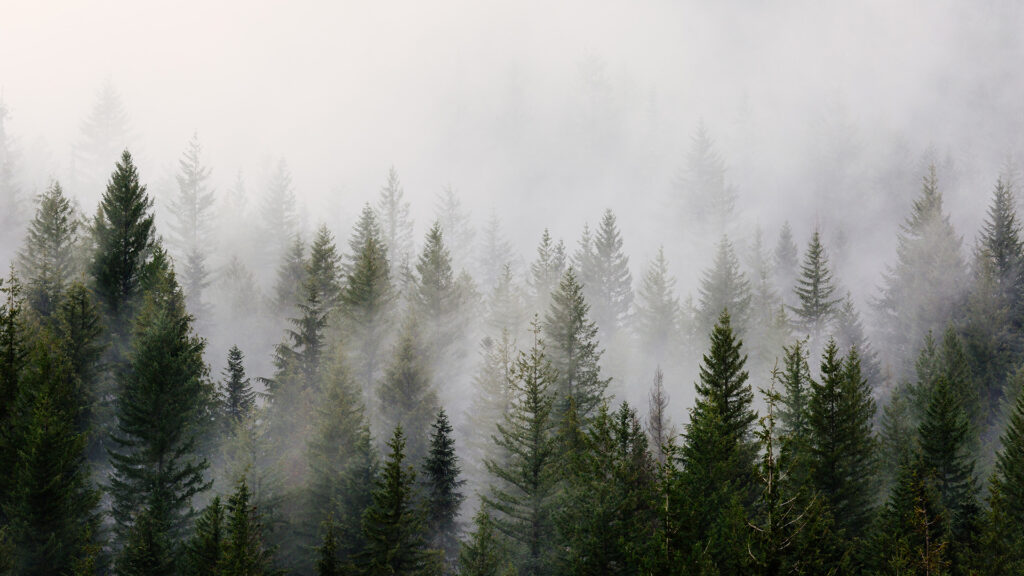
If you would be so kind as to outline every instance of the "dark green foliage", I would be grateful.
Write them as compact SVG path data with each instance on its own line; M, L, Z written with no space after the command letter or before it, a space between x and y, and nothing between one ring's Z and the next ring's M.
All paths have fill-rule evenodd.
M232 346L228 352L227 365L223 374L224 378L221 395L222 399L222 412L226 416L228 425L233 426L247 419L251 416L256 405L256 392L251 388L250 380L246 375L244 364L244 353L236 346Z
M76 566L90 555L99 526L99 493L92 484L85 457L86 432L77 428L80 401L79 380L55 342L43 336L33 347L21 377L21 387L14 408L14 419L4 433L4 443L16 448L16 459L8 477L9 487L0 498L3 514L9 522L9 537L15 551L12 561L13 574L70 574Z
M55 313L65 292L78 273L80 263L75 259L78 241L79 218L69 198L65 196L59 183L53 182L49 188L39 196L36 213L29 225L23 248L18 254L18 267L27 285L26 297L29 305L36 313L45 318Z
M341 562L339 559L339 550L340 544L333 518L329 518L325 523L325 528L323 537L320 544L317 548L317 560L315 566L315 574L318 576L342 576L344 573Z
M811 381L808 405L809 461L812 483L836 521L836 529L848 542L862 536L872 519L875 496L874 474L876 469L876 442L872 428L875 412L875 404L869 388L860 371L860 361L855 349L844 359L840 357L834 340L830 340L822 356L820 382Z
M133 344L127 367L120 380L120 395L116 406L117 424L109 454L113 468L109 487L116 533L123 538L135 528L143 542L152 541L175 548L187 522L192 497L209 486L203 476L208 464L197 453L197 440L204 431L202 425L213 395L203 360L205 342L193 333L182 295L172 274L167 274L160 284L147 293L133 330ZM152 522L145 530L135 526L141 513Z
M863 375L873 390L877 390L883 383L883 375L877 354L868 340L859 313L854 304L851 294L847 292L846 297L837 305L833 329L833 333L841 353L846 354L852 349L856 348L861 361Z
M513 370L512 387L512 406L500 425L494 442L508 455L505 463L487 460L487 470L499 480L484 499L487 508L493 515L495 527L512 541L520 573L533 576L552 573L554 529L552 515L557 480L555 426L552 416L554 400L551 393L557 375L546 356L544 342L539 337L539 326L534 322L534 342L529 353L521 352Z
M187 576L213 576L219 574L219 568L222 561L225 542L225 509L219 496L213 499L197 518L191 538L185 543L182 573Z
M462 545L459 557L459 576L512 576L516 574L516 570L512 564L506 547L499 539L492 520L486 509L482 508L473 519L476 529Z
M410 319L406 324L394 348L391 361L378 388L379 412L384 421L384 425L391 428L398 426L409 431L412 442L409 447L408 456L411 462L420 462L427 452L428 431L439 404L436 393L432 385L423 348L419 341L419 328L415 321Z
M812 346L816 347L826 330L831 326L841 300L834 296L835 290L826 252L821 242L819 230L815 230L809 243L794 291L797 297L797 305L790 308L795 314L796 323L811 337Z
M426 517L427 539L431 548L443 551L446 556L449 565L453 565L457 557L459 526L457 522L460 507L465 499L463 488L466 481L460 478L461 469L455 448L451 425L445 412L441 408L431 429L429 452L422 466L423 477L422 482L425 491L427 513Z
M655 516L655 466L647 447L647 440L635 411L624 403L612 414L603 405L595 418L591 429L583 439L583 448L576 457L565 463L569 468L565 490L555 517L563 551L560 558L561 574L639 574L651 551Z
M264 542L261 513L251 501L251 493L246 483L242 480L229 498L226 508L227 515L224 536L223 550L220 565L220 575L225 576L264 576L278 573L273 569L274 558L273 552Z
M158 513L144 509L139 511L132 525L124 537L126 541L116 564L116 573L120 576L172 576L176 574L176 561L174 547L168 536L169 528L166 523L162 523L154 516Z
M724 574L737 574L747 562L743 544L746 532L744 507L752 502L756 446L752 437L752 425L757 417L751 407L753 395L744 366L746 358L742 353L742 342L734 336L728 312L722 312L710 338L711 346L700 367L700 381L696 384L697 398L684 434L684 441L679 454L682 467L679 479L680 489L687 503L681 514L681 550L690 551L689 566L693 569L702 564L711 564Z
M990 574L1000 574L1019 573L1024 566L1024 395L1018 391L1004 434L1001 439L1001 448L997 455L995 470L990 480L989 497L989 515L983 549Z
M5 284L0 278L0 291L5 299L0 305L0 426L6 426L11 410L18 395L18 375L25 362L28 352L24 324L22 292L21 284L12 270Z
M704 273L699 290L698 321L699 336L710 334L723 311L727 310L737 330L742 332L747 326L751 296L749 283L742 271L732 245L727 237L723 235L718 245L712 268Z
M567 409L570 399L575 402L578 413L584 424L592 417L603 400L610 379L602 377L599 363L602 354L597 337L597 326L589 317L589 304L585 301L581 284L577 281L574 269L570 267L563 276L558 289L552 296L552 302L544 321L544 333L551 351L547 354L556 373L553 392L555 403L554 422L559 422Z
M362 524L365 546L360 558L362 573L368 576L403 575L418 575L428 566L429 560L425 547L422 513L415 507L415 469L405 463L405 437L399 425L387 445L390 450L373 493L373 504L364 512Z
M870 562L876 574L906 574L913 575L948 574L949 562L948 518L936 491L926 480L927 473L917 461L901 467L898 479L880 516L874 532L870 548Z
M92 230L95 247L91 269L96 295L104 307L108 320L107 325L118 345L124 345L135 308L139 302L145 269L156 245L154 221L152 213L153 202L140 182L138 171L129 152L125 149L111 176L95 217Z

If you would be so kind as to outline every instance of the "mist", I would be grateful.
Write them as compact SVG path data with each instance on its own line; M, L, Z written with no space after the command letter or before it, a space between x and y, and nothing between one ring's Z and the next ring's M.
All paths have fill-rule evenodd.
M493 432L473 428L473 398L485 361L481 341L498 342L504 321L519 351L530 348L529 319L544 322L550 294L533 294L531 268L545 229L573 261L585 229L595 234L609 210L620 233L635 293L661 248L685 321L679 338L655 350L639 343L635 301L621 326L598 322L608 394L645 412L655 369L663 368L671 423L679 429L689 421L710 325L700 319L703 283L725 235L751 284L757 284L759 249L770 268L783 224L791 226L801 263L813 233L820 232L840 298L848 294L880 361L871 379L874 398L882 404L912 375L922 333L904 350L893 344L891 319L879 310L904 228L930 168L934 167L944 208L970 267L997 179L1017 177L1024 148L1024 84L1017 70L1024 59L1024 8L1018 2L690 2L444 2L183 3L165 6L116 1L0 4L0 107L1 152L13 193L0 235L0 265L16 267L38 196L58 180L88 225L123 149L130 150L154 205L157 235L166 243L180 277L186 255L173 241L181 158L195 141L212 198L205 249L209 280L200 308L190 305L213 380L219 378L230 346L243 348L250 376L273 379L276 350L298 309L279 295L287 243L272 244L265 236L267 195L286 174L297 212L289 230L309 247L322 225L331 233L344 269L357 259L349 244L366 204L379 210L392 170L409 205L413 232L407 249L388 246L396 310L373 328L373 363L348 366L361 386L376 446L383 448L392 424L378 412L377 384L407 328L417 261L447 199L457 201L460 229L444 230L458 289L469 295L443 318L416 325L426 336L446 341L430 365L432 385L455 425L457 442ZM723 185L735 198L720 222L692 204L693 154L707 142ZM766 335L768 321L751 318L737 329L748 342L753 388L767 387L789 341ZM491 304L505 263L519 305L497 312ZM797 306L792 286L770 276L779 305ZM113 102L119 122L97 128L98 109ZM483 493L488 478L477 460L471 489ZM812 367L824 348L824 335L811 335ZM295 451L306 445L306 432L296 431Z

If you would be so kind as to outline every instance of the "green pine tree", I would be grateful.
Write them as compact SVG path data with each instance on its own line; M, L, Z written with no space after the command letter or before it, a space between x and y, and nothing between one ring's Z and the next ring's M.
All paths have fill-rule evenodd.
M80 271L80 263L77 258L80 220L71 200L65 196L59 183L53 182L49 188L39 196L35 215L29 225L23 247L18 256L18 268L27 285L27 298L29 306L38 314L46 319L56 312L64 294Z
M699 290L698 323L700 335L710 334L723 311L728 310L733 324L740 333L746 328L748 319L751 296L749 283L742 271L732 245L727 237L723 235L717 249L712 267L704 273Z
M227 424L233 426L249 418L252 414L256 406L256 392L252 389L250 380L246 375L244 364L244 354L238 347L233 345L228 351L227 365L223 373L224 378L221 395L222 399L222 411L227 419Z
M210 576L218 574L223 556L225 541L225 508L221 503L220 497L216 496L203 510L196 520L192 535L185 544L182 568L182 573L188 576Z
M459 526L458 521L460 507L465 499L463 488L466 482L461 477L461 467L455 449L455 443L452 433L453 429L443 408L438 413L432 429L428 454L422 465L423 481L427 512L426 519L428 542L431 548L444 552L448 566L453 566L457 559Z
M415 469L405 464L405 437L400 426L395 429L388 445L390 450L380 476L375 485L372 505L364 512L362 524L365 546L360 556L363 574L368 576L403 575L419 575L430 563L425 547L423 519L415 504Z
M532 301L533 311L537 312L547 309L550 304L551 295L556 289L565 271L566 263L566 256L564 242L560 241L555 243L548 229L545 229L537 249L537 257L531 264L528 282L532 290Z
M818 346L823 336L832 324L841 301L834 296L836 288L833 284L832 273L829 267L827 255L820 239L819 231L815 230L809 243L794 291L797 297L798 304L790 308L795 313L797 324L810 336L813 349Z
M983 541L988 574L1006 574L1019 572L1024 566L1024 395L1018 391L1004 432L1001 438L1001 446L996 458L995 470L989 482L989 516Z
M287 162L282 157L272 169L259 209L260 221L260 238L270 262L275 262L287 252L297 236L298 216L291 175Z
M507 548L499 538L492 520L485 508L481 508L473 519L476 529L462 545L459 557L459 576L512 576L517 573L510 559Z
M219 573L223 576L267 576L278 573L274 568L274 557L273 550L267 546L264 540L262 516L259 510L251 501L251 493L246 483L242 480L228 500L226 508L226 521L224 535L224 541Z
M629 317L634 296L628 258L623 251L623 244L614 213L608 208L604 213L593 241L593 256L587 260L588 267L579 269L580 277L587 299L591 303L593 320L608 338L620 331Z
M533 576L551 574L555 551L553 540L554 530L552 515L557 481L555 424L553 418L554 399L550 390L555 386L557 375L546 356L544 341L539 337L540 329L535 319L533 328L534 342L529 352L521 352L513 370L512 387L512 406L500 425L494 442L508 455L505 463L487 460L488 471L498 479L484 500L487 510L492 513L495 527L515 545L513 550L521 573Z
M583 295L583 287L577 280L574 269L570 267L563 276L558 289L552 296L552 302L544 321L544 333L549 346L548 356L557 374L553 392L556 402L553 417L555 422L560 422L567 409L570 400L575 402L576 409L584 425L593 416L604 399L610 379L602 377L600 363L602 354L597 337L597 325L590 319L589 312L590 308Z
M798 258L798 248L793 238L792 230L788 221L785 221L780 231L779 237L774 250L774 276L775 288L785 297L789 295L791 289L795 284L798 272L799 263Z
M413 462L420 462L427 455L428 432L439 404L428 370L423 348L419 341L418 327L415 320L408 319L394 348L391 361L378 388L379 412L385 426L393 428L397 426L409 431L412 442L408 450L408 459Z
M659 247L657 254L646 270L639 289L636 308L635 325L641 348L659 364L666 362L676 349L680 342L680 324L681 310L679 301L675 293L676 280L669 274L668 267L663 248Z

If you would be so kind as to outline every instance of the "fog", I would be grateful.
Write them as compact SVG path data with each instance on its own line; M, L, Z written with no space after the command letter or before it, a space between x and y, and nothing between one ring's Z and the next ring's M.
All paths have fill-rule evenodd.
M190 138L197 134L219 203L240 174L248 191L248 209L236 223L256 226L256 210L272 168L284 158L290 169L305 238L324 222L343 246L364 203L375 203L390 166L399 173L415 222L417 247L434 219L437 197L447 186L456 191L477 230L494 214L519 256L515 270L520 284L544 227L573 251L585 223L595 227L607 207L616 213L636 285L659 245L663 245L681 298L694 295L719 236L689 222L671 207L697 127L703 125L726 165L726 178L738 194L735 217L724 227L740 250L759 227L770 250L784 220L791 222L801 252L815 226L823 231L842 288L851 290L869 328L883 269L894 260L896 235L929 162L937 164L947 210L968 251L979 228L995 179L1023 150L1024 102L1018 68L1024 54L1024 9L1017 2L736 2L514 2L248 3L4 2L0 7L0 88L8 115L5 128L17 158L14 180L25 201L57 178L91 215L119 150L130 147L154 198L162 235L178 161ZM114 138L108 162L85 167L80 157L84 124L103 89L116 90L128 118L128 133ZM7 234L0 255L5 262L13 256L22 235ZM210 262L217 269L237 247L218 246ZM213 337L215 371L229 342ZM252 352L258 371L269 369L268 353ZM654 371L646 368L623 378L636 383ZM266 291L274 270L257 270Z

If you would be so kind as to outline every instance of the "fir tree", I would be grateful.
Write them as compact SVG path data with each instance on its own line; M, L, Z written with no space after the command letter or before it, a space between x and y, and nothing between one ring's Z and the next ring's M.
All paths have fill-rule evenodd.
M728 310L733 324L741 331L746 328L751 297L749 283L742 271L732 245L724 235L718 245L713 265L703 276L699 290L698 323L701 334L709 334L724 310Z
M285 317L293 317L300 303L302 287L308 278L308 266L305 253L306 249L305 244L300 236L296 235L291 242L277 269L277 278L274 288L274 300L273 304L278 313Z
M488 460L487 468L498 480L484 500L487 509L493 513L495 527L513 542L521 573L533 576L551 573L554 550L552 539L554 535L552 512L558 474L556 467L552 388L557 375L546 356L544 342L539 336L539 325L534 321L534 342L529 352L521 352L513 371L513 403L498 431L494 442L509 455L504 465Z
M196 520L192 536L185 544L182 571L186 576L209 576L218 574L222 561L225 542L225 508L221 503L220 497L216 496L203 510Z
M463 207L462 201L452 186L448 185L443 188L436 197L435 210L435 217L445 231L452 251L453 265L456 269L467 269L470 265L471 250L476 233L471 224L469 214Z
M79 382L69 362L62 355L56 343L44 336L33 347L21 377L21 387L14 408L15 420L4 431L3 443L16 447L17 455L0 502L3 513L9 523L10 539L14 547L12 574L69 574L90 552L100 525L99 494L92 484L86 458L86 431L77 429L78 413L81 409Z
M182 282L189 311L198 318L204 318L210 312L205 302L203 293L210 283L206 262L212 245L212 210L214 202L214 193L207 185L211 170L202 164L202 150L197 134L193 134L178 164L176 178L179 193L170 201L170 210L174 218L170 223L171 244L184 267Z
M23 214L23 203L19 187L16 181L17 154L13 148L11 138L8 134L6 123L9 113L8 107L0 99L0 244L5 246L12 245L16 240L15 236L21 230Z
M383 240L387 250L387 259L397 269L408 266L412 255L413 237L413 222L410 216L410 207L404 196L404 191L400 182L395 168L391 167L388 172L387 181L380 191L377 208L383 234Z
M78 241L79 218L71 201L65 196L59 183L53 182L47 190L39 196L36 213L29 225L23 248L18 256L18 268L27 285L27 302L36 313L45 318L55 313L65 292L80 269L76 256Z
M646 427L650 445L650 450L659 465L664 465L668 456L669 443L675 435L675 431L669 421L667 412L669 397L664 386L664 375L659 365L655 372L652 385L649 394L649 407Z
M615 334L623 327L631 311L631 307L634 297L628 258L623 251L623 243L613 212L609 209L605 211L593 241L593 255L586 261L587 267L579 269L580 277L588 301L592 307L593 317L600 330L608 336Z
M220 565L220 573L224 576L263 576L277 573L273 568L274 561L273 552L264 542L261 514L257 507L251 503L251 493L246 483L242 480L228 500L226 508L226 519L223 550Z
M503 421L511 403L511 390L512 372L515 361L515 341L507 330L502 332L500 338L496 340L490 337L484 337L480 346L480 363L473 380L473 394L469 408L465 414L466 430L464 435L467 449L465 461L469 466L467 471L474 481L482 482L486 471L484 461L486 457L498 463L504 463L504 457L495 444L491 433L494 429L495 424Z
M510 560L507 549L499 539L492 520L486 509L482 508L473 519L476 529L462 545L459 557L459 576L513 576L516 571Z
M943 211L942 198L934 164L924 178L920 196L914 201L912 213L902 226L898 238L897 263L888 270L878 307L887 336L885 349L892 355L890 361L909 358L929 331L936 332L941 329L951 320L963 294L966 272L961 252L961 241ZM909 373L909 366L897 366L897 377Z
M554 418L557 423L561 421L570 400L574 401L580 418L585 422L594 414L604 398L605 391L610 380L602 377L599 363L602 354L597 337L597 325L589 318L589 305L584 299L583 288L577 280L574 269L570 267L563 276L558 289L552 296L552 303L544 321L545 336L550 345L550 358L557 375L554 392L556 400Z
M413 442L409 447L408 456L410 461L420 462L427 452L428 431L439 404L436 393L432 386L422 346L418 340L418 329L414 320L408 320L394 348L391 361L378 388L379 409L385 426L392 427L401 426L403 430L409 430Z
M212 394L203 361L205 342L194 335L181 292L171 272L166 272L147 294L136 321L128 366L120 381L120 394L117 404L117 424L109 454L113 470L109 486L116 534L123 539L134 532L175 549L188 519L191 498L211 485L203 479L207 464L197 453L197 440L202 433L202 415L207 411ZM143 528L137 526L140 514L149 518L150 524Z
M401 575L419 575L428 565L429 560L425 548L423 521L420 511L415 508L415 472L413 467L405 464L405 437L399 425L387 444L390 450L381 474L375 485L372 504L363 515L363 534L366 544L361 554L362 572L368 576Z
M232 346L228 352L227 365L224 371L223 391L221 395L223 399L223 412L231 425L235 425L251 416L256 406L256 392L251 388L250 380L246 375L244 364L244 353L236 346Z
M859 357L855 349L844 359L840 356L835 341L830 339L822 355L820 381L811 381L807 409L810 472L813 485L836 520L836 530L849 542L863 535L872 518L873 510L876 451L872 425L875 414L875 405L871 392L861 374Z
M781 292L784 296L788 296L796 281L798 270L798 248L793 238L792 230L787 220L782 226L774 252L774 266L775 288Z
M797 297L798 305L790 308L796 316L797 323L811 338L812 348L816 348L834 320L836 312L841 300L834 297L835 290L826 252L820 240L820 231L815 230L807 249L794 292Z
M995 469L989 484L989 515L984 544L990 574L1006 574L1019 571L1024 565L1024 395L1018 391L1004 432L1001 438L1001 446L996 458Z
M112 81L108 78L104 82L90 111L89 115L81 125L81 137L74 147L73 181L75 189L85 192L88 203L95 201L94 190L98 191L102 189L104 175L110 164L116 162L120 153L130 142L130 122L123 102Z
M696 384L697 398L684 434L684 440L679 456L682 466L679 482L681 492L690 503L682 513L680 545L686 550L691 550L689 564L691 570L710 563L723 573L737 574L745 563L745 555L741 544L746 528L744 524L744 507L751 502L756 448L752 436L752 425L757 416L751 409L753 395L744 366L746 358L742 353L742 342L735 337L728 312L723 311L711 335L711 346L700 367L700 381Z
M560 241L556 244L550 234L549 230L545 228L537 249L537 256L530 266L529 284L533 292L533 311L540 311L546 309L550 304L551 295L557 288L560 280L565 272L566 258L564 243Z
M108 388L109 380L102 378L102 358L104 350L102 319L90 291L79 281L69 286L55 316L55 330L59 346L79 381L79 392L78 401L81 407L75 421L77 430L84 433L89 427L93 428L89 451L91 460L95 457L100 440L98 431L107 429L105 422L109 419L112 393Z
M783 385L779 404L778 417L780 424L779 431L783 439L780 446L781 457L788 459L793 465L793 474L801 480L807 480L808 476L806 466L809 455L808 443L810 439L809 406L812 384L812 380L808 363L805 341L799 340L784 349L784 369L776 375Z
M877 573L890 574L946 574L949 567L948 519L936 492L926 481L926 473L917 461L901 467L899 477L880 516L873 536L871 550L872 567Z
M176 567L174 546L168 536L168 527L157 519L154 512L147 509L139 511L134 523L127 532L125 545L116 563L116 574L126 576L174 576Z
M853 302L852 296L848 291L846 297L842 299L836 310L834 324L834 334L841 353L846 354L852 349L856 348L861 359L862 373L873 390L877 390L883 383L882 370L876 353L868 340L859 314Z
M261 239L271 263L286 253L298 233L298 219L295 194L292 185L292 179L287 162L282 158L272 170L260 207L261 227L264 235Z
M323 310L328 313L338 303L341 291L341 258L337 251L333 236L326 225L321 225L318 229L311 246L306 272L307 282L313 283L311 289L317 293Z
M338 557L339 545L339 539L335 529L335 525L331 517L325 523L325 530L320 546L317 547L317 560L315 566L315 574L318 576L341 576L344 574L342 565Z
M416 265L416 270L419 278L415 298L416 309L426 324L425 328L430 338L445 341L450 336L451 328L448 324L458 305L455 287L455 279L451 266L451 256L445 244L442 231L439 224L435 223L428 233L423 250ZM440 341L437 345L444 346Z
M482 232L483 240L480 246L479 261L479 269L481 273L482 286L485 291L493 290L497 285L506 266L512 265L514 256L512 246L505 237L501 229L501 224L496 214L492 213L488 219ZM450 237L448 244L453 246Z
M460 478L461 468L456 452L452 429L445 411L440 409L432 426L429 451L422 465L424 490L426 497L428 542L431 548L443 551L447 559L448 566L452 566L457 558L459 526L457 522L460 507L465 498L462 491L466 481Z
M523 301L518 287L514 281L514 276L510 265L506 264L503 268L486 303L487 309L485 322L487 326L489 334L496 336L505 331L518 335L523 329Z
M639 289L635 320L636 330L640 340L641 349L652 356L658 364L667 360L669 354L675 350L679 342L679 322L681 310L675 291L676 280L669 274L663 248L659 247L656 257L649 265L644 275Z
M153 203L142 184L130 153L125 150L110 179L93 224L95 250L91 267L97 297L103 305L108 319L107 324L116 345L114 354L120 354L119 348L126 345L130 320L140 299L142 279L156 244L154 222L151 211Z
M694 223L712 233L724 233L726 227L733 215L737 195L735 190L725 179L725 163L715 148L715 144L702 120L691 140L691 145L684 167L677 176L676 187L682 201L679 208L681 214Z

